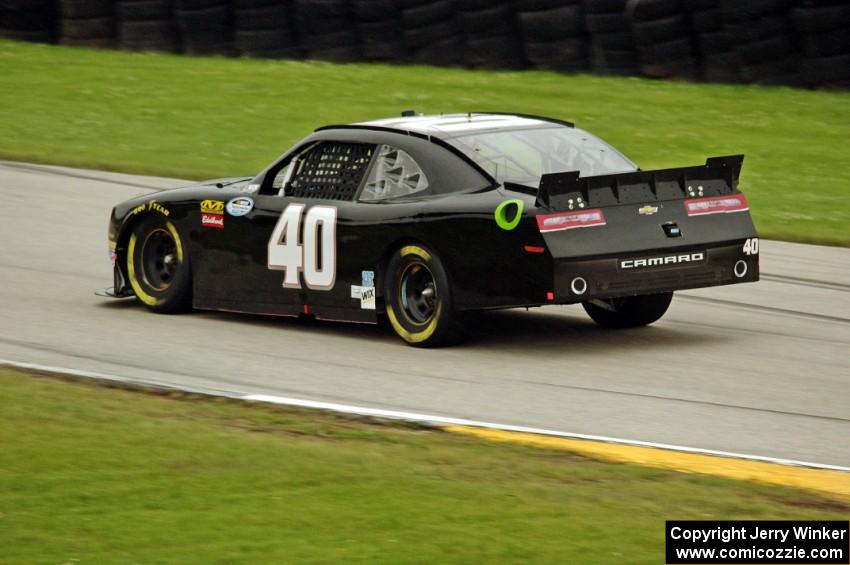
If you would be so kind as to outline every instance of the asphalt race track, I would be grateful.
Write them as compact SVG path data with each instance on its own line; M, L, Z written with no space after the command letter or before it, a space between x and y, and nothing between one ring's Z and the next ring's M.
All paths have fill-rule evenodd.
M107 218L112 205L128 197L184 183L174 180L0 162L0 358L101 372L164 383L249 394L260 393L417 412L845 466L850 466L850 250L763 241L761 283L679 293L666 317L651 328L609 332L596 327L578 306L488 313L469 344L446 350L416 350L403 345L388 328L205 312L174 316L151 315L135 300L113 301L93 296L93 290L112 284L106 241Z

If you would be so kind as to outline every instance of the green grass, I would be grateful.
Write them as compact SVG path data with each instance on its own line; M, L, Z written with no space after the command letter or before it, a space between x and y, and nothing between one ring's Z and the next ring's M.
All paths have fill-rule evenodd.
M317 413L211 399L147 394L0 371L0 563L218 563L255 562L402 563L564 562L581 563L662 563L664 519L846 519L848 507L801 491L587 460L567 453L485 442L465 437L408 427L370 424Z
M544 72L480 72L423 67L220 59L96 51L0 41L0 156L6 158L195 178L254 173L317 126L391 116L408 107L427 113L488 110L534 113L570 119L614 144L645 168L701 164L706 156L746 153L741 189L747 193L758 228L764 237L850 246L850 94L806 91L780 87L725 86L586 76L566 76Z

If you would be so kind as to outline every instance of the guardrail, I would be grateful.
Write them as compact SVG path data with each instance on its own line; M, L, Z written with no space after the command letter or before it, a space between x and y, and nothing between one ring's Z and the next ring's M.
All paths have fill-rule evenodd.
M0 37L83 46L177 53L337 61L374 61L494 69L548 69L557 71L725 82L847 88L850 84L850 2L844 0L257 0L0 0Z

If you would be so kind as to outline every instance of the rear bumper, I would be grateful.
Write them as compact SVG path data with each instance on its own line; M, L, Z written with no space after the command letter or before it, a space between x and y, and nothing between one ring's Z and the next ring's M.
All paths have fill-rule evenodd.
M744 240L713 247L686 248L674 250L661 250L624 254L612 257L571 260L555 260L554 278L555 303L574 303L596 298L609 298L670 292L674 291L755 281L759 280L759 266L758 255L746 255L743 250Z

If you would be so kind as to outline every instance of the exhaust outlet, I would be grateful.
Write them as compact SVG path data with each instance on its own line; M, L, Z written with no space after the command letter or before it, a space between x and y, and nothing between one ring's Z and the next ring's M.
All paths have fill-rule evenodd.
M581 277L576 277L572 279L570 287L572 292L577 295L581 295L585 293L587 289L587 283L585 279Z

